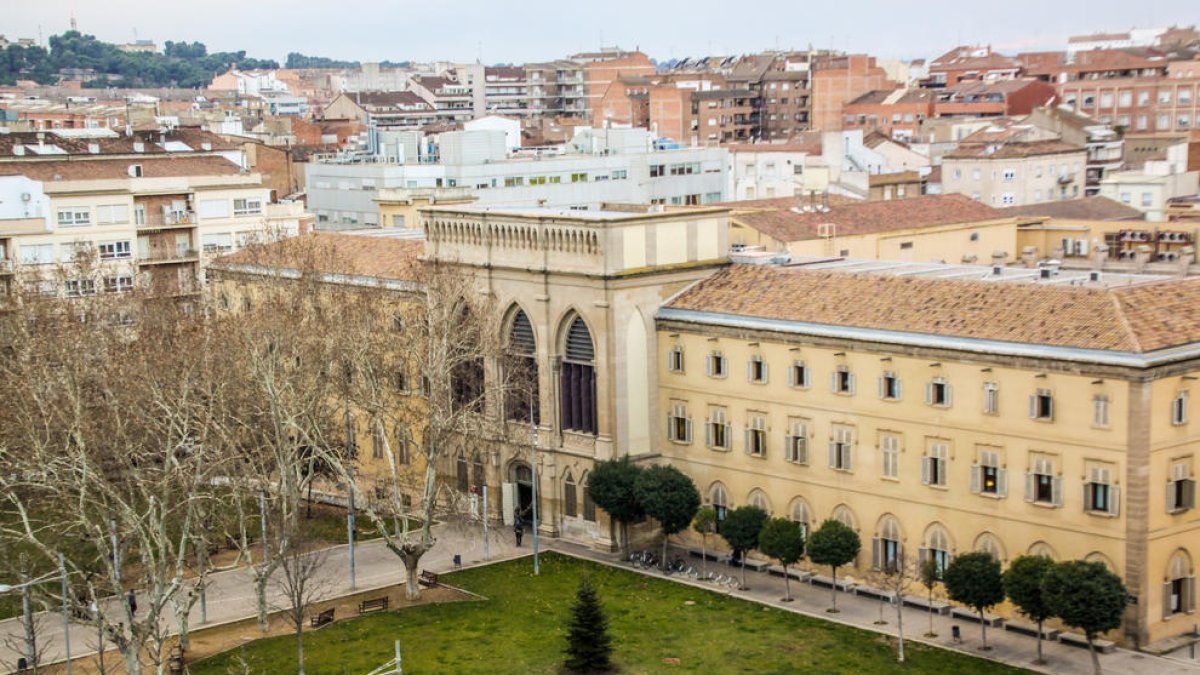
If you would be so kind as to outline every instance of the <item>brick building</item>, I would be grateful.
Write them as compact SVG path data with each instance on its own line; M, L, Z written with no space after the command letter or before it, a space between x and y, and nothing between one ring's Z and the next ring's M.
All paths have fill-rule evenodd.
M811 63L811 128L824 131L840 130L843 125L843 105L870 91L894 88L896 84L889 80L885 71L877 65L874 57L860 54L820 58Z
M928 84L933 87L951 87L963 82L976 81L989 82L1012 79L1018 76L1020 69L1020 64L1012 58L992 51L991 46L959 46L931 61L928 68L929 77Z

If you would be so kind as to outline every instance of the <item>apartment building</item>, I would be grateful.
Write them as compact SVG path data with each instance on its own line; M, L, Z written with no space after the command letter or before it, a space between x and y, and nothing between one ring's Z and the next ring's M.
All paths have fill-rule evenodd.
M579 129L572 142L552 151L536 151L509 156L504 147L504 132L496 130L445 133L439 136L440 161L419 161L415 153L398 162L384 157L336 155L311 161L305 170L309 205L320 229L350 229L391 226L380 217L380 190L406 188L470 194L482 206L541 206L593 211L608 203L675 205L701 205L724 201L727 187L725 150L718 148L655 149L652 136L643 129ZM451 145L461 150L446 151Z
M872 90L848 102L843 108L844 129L877 130L896 140L910 141L915 137L925 120L934 117L934 109L937 98L936 93L925 89Z
M1125 139L1112 126L1064 107L1038 107L1021 122L1055 132L1067 143L1084 147L1087 152L1086 196L1098 195L1101 180L1111 172L1120 169L1124 163Z
M592 52L580 53L570 56L569 60L579 64L582 69L579 73L582 77L581 85L584 96L581 100L585 114L590 115L593 127L604 127L604 120L596 114L600 107L600 103L608 89L622 76L638 76L649 77L655 75L656 68L647 55L639 51L629 51L613 48Z
M1126 56L1108 56L1090 70L1079 72L1072 70L1052 71L1051 77L1058 73L1060 98L1064 104L1080 112L1133 133L1181 133L1200 128L1200 110L1197 103L1200 98L1200 68L1191 60L1167 60L1160 56L1140 58ZM1083 58L1088 52L1081 52L1076 58Z
M994 52L989 44L984 46L959 46L936 58L928 63L928 76L927 85L934 88L951 87L967 82L991 82L1014 79L1020 71L1020 64L1013 58Z
M409 91L366 91L362 92L345 92L340 94L324 108L322 115L325 120L356 120L363 124L373 124L382 127L417 128L433 124L440 119L433 105L417 94Z
M825 190L828 186L828 173L821 158L821 145L819 141L807 143L773 143L729 144L724 146L728 153L728 183L727 194L731 200L750 200L788 197L812 190Z
M571 60L558 60L550 62L525 64L524 68L528 85L528 108L532 116L586 118L591 114L588 105L587 90L585 84L585 65Z
M259 175L246 173L222 156L149 156L135 159L118 157L66 160L0 161L0 203L4 204L0 225L1 271L12 281L28 284L39 293L75 296L140 289L163 296L186 296L200 292L206 262L211 258L252 242L293 235L311 224L300 204L274 204Z
M1086 184L1087 152L1084 148L1063 142L1057 134L1029 125L1012 123L1007 121L980 130L964 138L957 149L942 156L942 184L944 192L964 194L989 205L1001 207L1075 198L1083 195Z
M811 95L811 128L823 131L839 130L843 128L843 107L847 103L870 91L890 89L897 85L888 79L886 71L877 65L874 58L866 55L846 55L842 56L826 56L815 60L811 65L810 81Z
M987 551L1004 564L1023 553L1099 561L1122 576L1132 597L1118 638L1140 646L1191 631L1197 546L1194 491L1197 435L1191 401L1200 324L1177 316L1176 308L1200 301L1197 280L1153 281L1137 277L1092 281L1086 272L1063 284L998 275L955 275L951 269L921 270L912 265L839 268L838 261L795 265L734 265L668 301L657 315L658 408L667 415L656 441L664 460L689 474L720 517L735 506L755 505L812 529L831 517L856 530L864 544L852 575L878 569L901 556L944 565L966 551Z

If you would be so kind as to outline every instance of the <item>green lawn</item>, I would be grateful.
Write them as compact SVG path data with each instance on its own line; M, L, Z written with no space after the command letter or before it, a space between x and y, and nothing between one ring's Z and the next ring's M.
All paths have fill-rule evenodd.
M394 639L401 640L405 673L555 673L560 670L567 614L580 576L590 573L608 614L615 647L615 660L623 672L884 673L1015 673L1023 671L957 653L909 643L909 663L897 665L892 647L879 635L628 572L551 553L542 557L541 576L533 578L528 558L442 576L445 582L487 596L487 601L428 605L336 623L306 637L307 673L365 673L391 659ZM235 663L243 658L252 673L295 673L295 638L279 637L259 641L192 665L190 672L201 675L243 672ZM679 665L664 664L664 658L679 658Z

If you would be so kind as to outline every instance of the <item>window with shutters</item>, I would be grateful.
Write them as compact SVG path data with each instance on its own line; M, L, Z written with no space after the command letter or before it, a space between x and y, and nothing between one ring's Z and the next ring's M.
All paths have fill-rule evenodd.
M761 355L754 355L747 363L747 380L752 383L761 384L766 384L768 381L768 365Z
M1167 620L1181 614L1192 614L1195 610L1195 582L1194 571L1190 556L1186 551L1181 549L1174 553L1168 563L1166 579L1163 589L1163 619Z
M590 476L586 475L582 478L583 506L583 517L585 521L592 522L596 521L595 503L593 501L590 493L589 482Z
M1006 497L1007 489L1007 471L1001 467L1000 449L982 447L978 449L977 462L972 468L971 483L971 492L987 496L998 497Z
M829 446L829 465L832 469L849 472L853 470L852 457L854 438L854 430L852 426L836 425L831 428L831 438Z
M667 357L667 363L668 371L676 373L684 373L684 354L682 346L676 345L669 350Z
M890 479L898 479L899 467L900 441L899 435L892 433L882 432L879 439L879 443L881 462L881 476Z
M748 455L759 457L765 457L767 450L767 423L765 413L753 412L748 412L748 418L745 433L745 450Z
M566 331L561 374L561 399L562 425L564 429L595 435L598 430L597 415L595 358L594 345L590 331L581 317L575 316Z
M1173 425L1182 425L1187 424L1188 392L1183 391L1178 393L1172 402L1171 419Z
M667 419L668 440L678 443L685 444L690 444L692 441L692 423L687 410L687 406L685 402L672 402L671 411Z
M706 425L706 447L718 450L729 450L731 430L724 408L711 408Z
M797 388L807 389L812 385L810 380L811 372L803 360L795 360L789 368L789 386Z
M508 420L536 423L540 423L539 380L534 331L530 319L523 310L519 309L514 314L509 330L507 354L510 381L512 385L506 394L506 411Z
M843 365L836 368L831 377L831 388L834 393L846 395L853 395L855 391L855 377L848 367Z
M811 513L809 508L804 499L797 497L792 503L790 510L790 517L792 521L799 524L806 540L807 540L809 529L809 524L811 521Z
M1109 416L1110 404L1109 397L1105 394L1097 394L1093 396L1093 412L1092 423L1094 427L1103 428L1109 427Z
M567 517L577 517L578 502L577 501L577 486L572 477L570 472L567 472L564 478L564 515Z
M901 400L902 396L902 385L898 376L893 371L885 371L879 380L879 396L882 400L897 401Z
M831 518L852 529L857 530L856 521L852 512L846 505L839 505L833 510Z
M926 560L933 559L936 565L938 579L942 578L951 561L951 545L949 537L944 528L939 524L935 523L928 528L925 539L925 545L918 553L918 562L919 568L924 566Z
M396 440L394 450L397 463L401 465L408 465L410 462L410 444L408 440L405 436L405 432L403 427L398 426L396 430Z
M759 509L769 514L771 513L771 508L769 500L765 493L761 489L755 488L750 492L747 503L751 506Z
M1084 486L1084 508L1088 513L1115 516L1119 514L1119 487L1113 484L1114 467L1110 464L1087 462L1086 467L1087 481Z
M1167 485L1166 503L1168 512L1173 514L1187 511L1195 507L1195 482L1191 474L1191 458L1175 459L1171 464L1170 479Z
M927 443L927 448L922 467L922 483L930 486L945 487L947 482L948 465L949 457L947 441L937 439L930 439Z
M1029 470L1026 476L1026 501L1045 505L1062 506L1062 492L1061 479L1056 473L1056 456L1039 453L1031 453Z
M386 442L383 430L379 424L373 425L372 442L372 459L382 459L384 455L384 447Z
M885 515L880 520L876 534L872 544L872 568L876 570L896 570L903 561L900 525L897 519L890 515Z
M980 551L986 553L999 562L1003 563L1005 559L1003 549L998 539L993 535L985 531L977 537L974 550Z
M785 437L785 461L803 465L807 465L809 461L808 454L808 446L810 421L802 418L788 418L788 431Z
M951 386L941 377L936 377L930 382L926 384L926 404L939 407L949 407L951 404Z
M708 498L709 505L713 508L716 517L718 532L721 524L726 518L728 513L729 503L727 490L723 484L719 482L714 482L710 488Z
M727 363L726 358L721 351L715 350L706 357L706 367L707 375L714 378L725 378L727 375Z
M1041 421L1052 421L1054 412L1053 397L1052 392L1047 389L1038 389L1029 399L1029 414L1030 418Z
M987 382L983 384L983 414L998 415L999 409L998 384L993 382Z

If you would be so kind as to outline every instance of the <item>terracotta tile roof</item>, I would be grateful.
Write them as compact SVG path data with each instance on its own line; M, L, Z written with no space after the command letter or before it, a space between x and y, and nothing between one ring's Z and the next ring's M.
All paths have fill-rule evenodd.
M389 112L396 111L402 107L415 107L424 110L433 110L432 106L417 94L410 91L387 92L374 91L370 92L342 93L361 107L372 112Z
M695 285L676 297L667 307L749 317L1006 342L1125 352L1147 352L1200 341L1200 314L1193 310L1200 305L1200 279L1175 280L1109 289L908 277L794 269L764 265L735 265Z
M240 167L221 156L147 156L143 158L54 160L12 161L0 162L0 175L23 175L31 179L46 182L58 180L95 180L129 178L129 167L136 164L142 166L142 176L148 178L211 175L235 175L240 173Z
M1005 213L1009 215L1034 216L1044 216L1055 218L1102 221L1139 220L1144 219L1144 214L1136 209L1106 197L1097 196L1011 207L1005 209Z
M796 212L789 209L798 202L795 197L787 207L765 210L757 210L740 213L735 209L730 218L738 224L759 231L779 241L787 242L819 239L819 227L824 224L835 224L837 236L849 236L923 227L993 220L1007 217L1005 213L960 194L948 194L917 197L900 200L865 202L831 206L830 212ZM736 207L736 202L728 205Z
M952 152L944 154L942 159L996 159L1017 158L1044 155L1071 153L1085 154L1084 148L1056 140L1040 140L1028 142L1011 142L1003 143L989 150L989 144L970 144L964 143Z
M424 240L368 236L329 232L315 232L267 244L252 246L232 254L218 258L212 262L217 269L229 269L233 266L247 265L271 269L312 270L328 274L369 277L388 280L415 281L420 278L421 263L419 257L424 249Z

